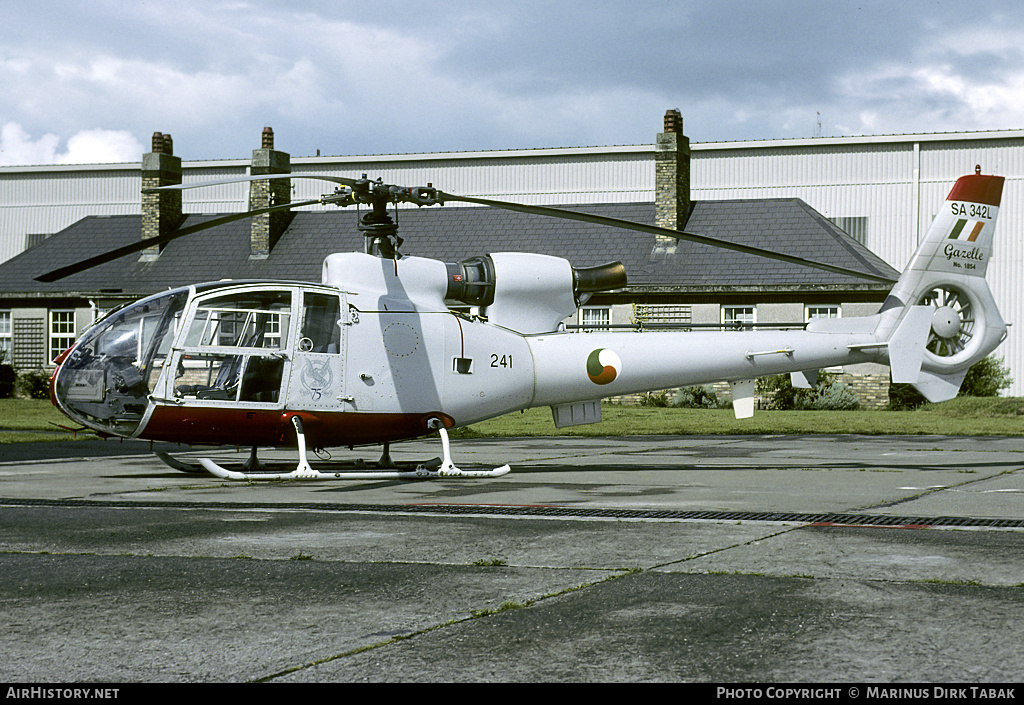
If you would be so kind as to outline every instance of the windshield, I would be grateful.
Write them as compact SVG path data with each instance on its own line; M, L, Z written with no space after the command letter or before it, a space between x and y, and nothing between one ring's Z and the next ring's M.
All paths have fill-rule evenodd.
M54 395L61 409L71 417L93 428L124 436L134 433L142 419L171 347L189 293L189 289L179 289L145 299L115 311L86 331L58 370L54 382Z

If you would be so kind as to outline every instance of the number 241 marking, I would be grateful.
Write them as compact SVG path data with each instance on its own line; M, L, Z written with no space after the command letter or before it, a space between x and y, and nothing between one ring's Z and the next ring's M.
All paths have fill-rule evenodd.
M502 368L513 368L513 357L511 354L507 355L503 355L491 354L491 362L490 367L495 368L501 367Z

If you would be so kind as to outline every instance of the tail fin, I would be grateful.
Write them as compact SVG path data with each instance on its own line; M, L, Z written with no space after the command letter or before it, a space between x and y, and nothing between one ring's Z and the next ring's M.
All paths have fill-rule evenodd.
M930 401L941 401L955 397L968 368L994 350L1005 337L1006 329L984 276L993 250L993 236L1005 177L980 174L980 167L977 174L962 177L957 181L910 262L882 306L878 332L889 341L890 366L894 369L916 368L916 360L907 360L906 355L920 357L920 372L912 385ZM930 323L922 352L920 344L907 344L907 338L926 335L919 322L925 318L919 307L930 308Z

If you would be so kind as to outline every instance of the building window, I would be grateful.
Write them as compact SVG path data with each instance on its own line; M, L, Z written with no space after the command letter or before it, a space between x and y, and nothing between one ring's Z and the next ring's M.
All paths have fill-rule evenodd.
M52 310L50 314L50 327L49 360L53 360L75 343L75 310Z
M36 318L12 317L12 360L15 367L21 369L38 368L46 365L45 356L47 349L47 338L46 319L42 317Z
M607 330L610 323L610 307L586 307L581 309L580 314L580 321L585 330Z
M723 327L730 328L740 328L751 327L755 322L755 308L752 306L722 306L722 321Z
M866 245L868 237L868 217L836 217L830 219L834 224L844 231L859 243Z
M682 304L634 304L632 319L634 323L642 324L675 326L683 328L690 326L692 322L692 306Z
M808 305L806 308L806 321L819 318L840 318L840 307L837 305Z
M11 310L0 311L0 359L8 364L12 361L11 354L12 328L11 319Z

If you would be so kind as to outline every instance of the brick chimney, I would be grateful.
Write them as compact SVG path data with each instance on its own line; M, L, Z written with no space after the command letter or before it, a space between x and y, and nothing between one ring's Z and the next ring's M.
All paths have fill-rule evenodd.
M143 155L141 172L143 189L182 184L182 173L181 158L173 156L173 143L171 135L154 132L152 139L152 151ZM182 220L182 196L180 191L170 191L157 194L142 194L142 239L166 234L176 229ZM141 257L143 261L155 259L160 254L161 246L153 246L143 251Z
M251 217L251 242L250 259L265 259L290 222L294 214L289 209ZM262 134L261 149L252 151L251 176L282 173L290 173L290 155L274 149L274 135L271 127L264 127ZM250 187L250 210L289 203L291 194L290 179L253 181Z
M679 110L673 109L667 111L664 118L664 132L657 135L655 154L655 186L656 226L677 230L683 230L689 217L692 203L690 197L690 147L688 138L683 133L683 120ZM673 249L677 241L667 237L657 236L656 247Z

